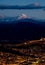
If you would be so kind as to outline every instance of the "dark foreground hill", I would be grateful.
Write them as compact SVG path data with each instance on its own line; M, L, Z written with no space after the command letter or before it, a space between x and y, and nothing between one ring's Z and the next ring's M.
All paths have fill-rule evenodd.
M43 21L44 24L38 22L37 24L36 21L34 23L32 19L30 23L30 20L19 20L18 22L16 21L18 23L13 22L9 23L8 22L2 23L0 23L0 40L7 40L19 42L21 41L28 40L40 39L41 37L45 37L45 23Z

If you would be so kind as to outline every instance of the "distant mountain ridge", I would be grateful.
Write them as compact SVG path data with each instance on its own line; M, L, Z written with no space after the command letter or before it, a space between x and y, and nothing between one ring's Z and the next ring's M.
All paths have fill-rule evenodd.
M23 13L23 14L20 15L15 17L7 17L3 15L0 17L0 23L7 23L5 22L9 23L13 23L22 22L30 22L32 19L32 22L36 23L40 23L45 22L45 19L37 19L32 17L32 18Z

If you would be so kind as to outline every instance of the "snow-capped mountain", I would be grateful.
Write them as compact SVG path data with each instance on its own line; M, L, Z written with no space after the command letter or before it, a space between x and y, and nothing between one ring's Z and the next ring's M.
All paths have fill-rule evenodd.
M21 14L21 15L14 17L8 17L2 16L4 17L0 16L0 22L10 22L20 20L25 19L29 19L29 17L25 14Z
M31 4L35 6L40 6L39 3L36 2L36 3Z
M30 4L25 7L39 7L41 5L37 2Z
M40 20L33 17L30 17L25 14L21 14L22 15L16 16L16 17L5 17L5 16L2 17L2 16L0 16L0 22L9 22L9 23L14 22L15 23L15 22L34 22L36 23L41 21L42 22L42 21L45 22L45 20ZM38 21L36 22L36 21Z
M22 14L18 16L17 20L28 18L29 17L25 14Z

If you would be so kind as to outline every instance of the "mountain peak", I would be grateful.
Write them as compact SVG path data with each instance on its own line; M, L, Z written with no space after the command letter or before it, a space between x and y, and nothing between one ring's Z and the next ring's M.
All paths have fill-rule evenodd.
M31 7L33 7L31 6L37 7L41 5L37 2L34 3L27 5Z
M39 4L40 3L36 2L32 4L35 6L39 6Z
M19 14L18 20L20 19L24 19L29 17L25 14L21 14L20 16Z

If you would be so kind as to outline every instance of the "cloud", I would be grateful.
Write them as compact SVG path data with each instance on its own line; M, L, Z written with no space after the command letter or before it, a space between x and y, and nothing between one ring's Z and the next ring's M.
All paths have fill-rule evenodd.
M17 5L13 6L15 5L11 6L12 5L8 6L10 5L4 6L0 6L0 9L41 9L45 8L45 6L40 6L40 4L36 2L37 3L33 3L28 5L23 6L25 5L21 6Z

